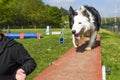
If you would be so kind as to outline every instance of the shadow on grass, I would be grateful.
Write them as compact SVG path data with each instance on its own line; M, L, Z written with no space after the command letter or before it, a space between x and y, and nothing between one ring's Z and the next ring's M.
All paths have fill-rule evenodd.
M89 42L90 41L86 41L85 43L80 46L76 49L76 52L84 52L86 47L87 47L87 46ZM100 41L96 41L94 46L91 48L93 49L99 46L100 46Z

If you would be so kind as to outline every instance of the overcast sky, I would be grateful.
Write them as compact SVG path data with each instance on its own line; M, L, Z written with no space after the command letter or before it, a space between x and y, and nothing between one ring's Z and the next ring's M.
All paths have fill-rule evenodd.
M46 4L48 4L52 6L62 7L68 10L71 5L74 9L79 9L81 5L87 5L95 7L99 12L100 12L101 16L107 17L111 17L112 16L113 17L117 15L118 16L120 16L120 0L41 0Z

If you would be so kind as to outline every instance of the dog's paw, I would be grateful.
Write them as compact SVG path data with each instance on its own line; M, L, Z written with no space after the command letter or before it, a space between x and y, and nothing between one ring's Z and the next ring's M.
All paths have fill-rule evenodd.
M91 47L86 47L85 49L86 51L90 51L91 49Z
M73 46L76 48L78 48L78 44L77 44Z
M77 49L79 47L77 46L73 46Z

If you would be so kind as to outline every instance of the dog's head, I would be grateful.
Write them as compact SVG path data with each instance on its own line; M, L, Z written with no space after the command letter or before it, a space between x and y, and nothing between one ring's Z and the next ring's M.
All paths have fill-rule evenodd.
M69 13L70 13L69 17L69 21L72 34L74 34L76 38L80 36L80 34L81 34L85 31L85 27L89 26L88 27L90 26L89 16L90 16L87 11L85 7L83 6L81 6L79 10L74 10L71 6L69 9Z

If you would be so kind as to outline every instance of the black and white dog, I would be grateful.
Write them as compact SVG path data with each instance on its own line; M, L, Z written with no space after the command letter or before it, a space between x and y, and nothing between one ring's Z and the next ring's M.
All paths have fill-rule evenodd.
M83 34L86 36L90 37L90 41L86 48L84 49L87 50L91 50L92 47L96 39L96 37L101 25L101 18L99 12L93 7L84 5L79 8L81 9L75 10L71 7L69 9L69 13L70 13L69 17L69 21L72 34L73 39L73 43L74 47L76 47L77 49L78 45L78 40L80 40L80 36Z

